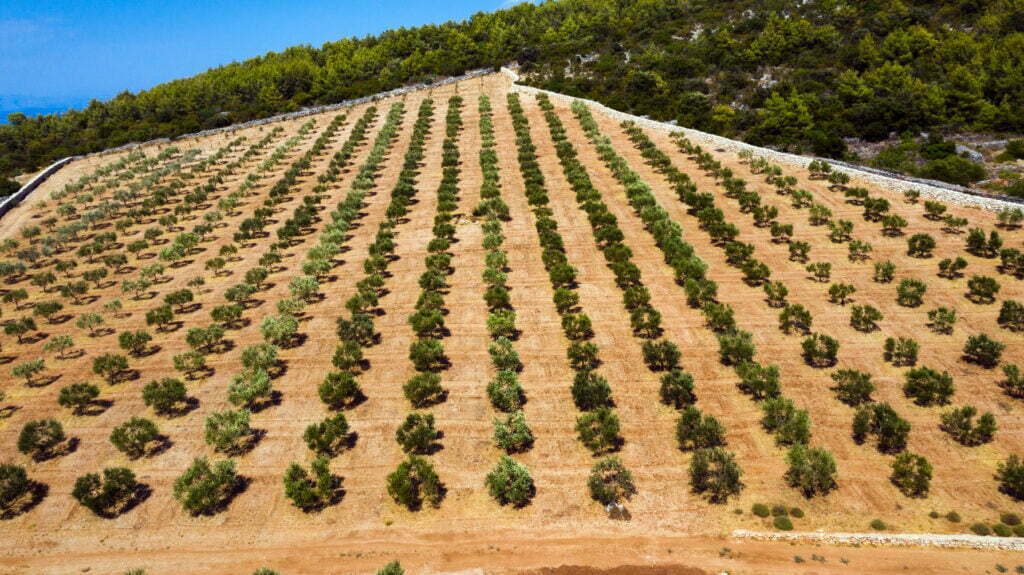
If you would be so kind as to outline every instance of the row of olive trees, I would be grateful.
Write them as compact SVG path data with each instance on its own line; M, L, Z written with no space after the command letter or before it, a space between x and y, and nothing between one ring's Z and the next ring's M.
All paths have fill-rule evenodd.
M600 364L598 347L592 340L593 328L588 317L580 310L575 268L569 263L553 212L530 132L529 124L517 94L511 92L507 97L507 104L512 116L518 150L518 158L527 200L532 210L542 250L543 261L552 287L555 307L562 318L563 330L570 343L567 349L567 359L575 374L571 390L574 402L582 413L577 419L577 432L582 443L597 456L617 449L620 443L618 416L612 408L611 389L606 379L596 371ZM632 476L618 458L606 455L595 464L588 485L592 497L604 504L617 503L630 498L637 490ZM501 461L499 465L511 467L512 463ZM526 441L532 437L520 434Z

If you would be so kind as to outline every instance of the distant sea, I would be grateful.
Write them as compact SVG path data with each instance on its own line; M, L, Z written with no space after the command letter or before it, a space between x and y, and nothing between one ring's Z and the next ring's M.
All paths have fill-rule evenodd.
M67 98L69 99L16 95L0 95L0 124L8 124L8 114L19 112L31 117L35 116L65 112L72 109L81 109L88 105L90 98Z

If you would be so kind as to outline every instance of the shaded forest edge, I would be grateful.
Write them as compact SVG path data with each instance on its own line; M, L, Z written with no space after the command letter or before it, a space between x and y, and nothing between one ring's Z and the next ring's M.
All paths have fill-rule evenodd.
M845 137L871 142L896 141L906 149L908 138L924 131L1012 133L1024 132L1024 3L1012 0L821 2L807 3L790 0L559 0L476 14L464 21L387 31L377 36L350 38L316 47L300 46L236 63L103 102L94 101L83 110L32 118L12 113L9 124L0 126L0 177L36 170L60 157L103 150L129 142L174 136L296 110L305 106L334 103L472 69L518 62L528 84L599 101L613 108L767 146L830 157L850 157ZM976 180L984 176L956 154L928 156L950 147L924 144L884 166L949 181Z

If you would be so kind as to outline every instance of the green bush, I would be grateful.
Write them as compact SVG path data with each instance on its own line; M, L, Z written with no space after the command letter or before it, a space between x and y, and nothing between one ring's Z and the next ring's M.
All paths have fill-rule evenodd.
M988 525L978 522L973 524L968 528L977 535L984 536L991 535L991 530Z
M624 499L628 499L636 493L636 488L632 475L617 457L609 456L598 461L593 467L588 482L591 497L602 504L618 503Z
M958 523L962 520L960 515L955 511L949 511L945 516L948 521L954 523Z
M997 536L1004 537L1010 537L1012 534L1012 529L1008 526L1002 523L998 523L992 526L992 530Z
M804 511L800 508L794 507L789 510L789 516L796 518L803 518L805 515Z
M773 521L773 526L778 529L782 531L791 531L793 528L793 524L789 517L785 516L776 516Z
M755 503L752 507L751 512L756 516L764 518L768 517L770 514L770 510L768 506L764 504L760 503Z
M1018 514L1010 512L1000 514L1000 521L1005 524L1012 527L1017 526L1022 524L1020 516Z
M485 482L492 497L502 505L512 505L516 507L521 507L527 504L534 492L533 481L526 466L503 454L500 460L486 477Z
M883 531L887 529L887 526L883 520L875 518L871 521L870 526L873 529L879 531Z

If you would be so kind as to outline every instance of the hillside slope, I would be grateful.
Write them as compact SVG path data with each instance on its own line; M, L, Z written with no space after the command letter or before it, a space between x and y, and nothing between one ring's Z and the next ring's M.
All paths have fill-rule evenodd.
M571 565L598 567L645 565L790 574L795 554L826 558L817 572L903 572L907 564L932 573L1017 561L1011 552L825 548L730 539L731 529L772 530L772 520L751 513L754 504L782 506L798 530L859 531L878 517L896 531L960 533L976 522L994 525L1019 508L1022 494L994 477L1010 456L1024 452L1019 382L1008 386L1001 370L964 359L968 338L984 333L1006 346L995 362L1005 366L1022 362L1024 313L1001 315L1008 303L1024 300L1018 261L965 251L965 235L926 215L925 206L864 182L868 199L833 187L805 170L785 168L793 187L770 184L756 161L727 152L696 150L662 130L634 129L600 113L527 93L510 94L509 78L496 74L322 115L72 163L0 222L5 326L34 316L36 326L3 334L1 450L36 483L9 505L0 524L0 568L13 572L125 571L248 572L264 564L284 572L371 572L396 557L416 572L479 568L501 572ZM534 438L509 455L529 470L534 488L522 508L497 503L484 480L506 452L494 444L494 420L507 417L488 385L509 358L497 352L499 316L512 310L520 407ZM741 468L741 485L720 503L692 487L693 450L680 450L677 431L683 407L690 403L722 424L724 448ZM411 414L431 415L441 433L423 454L443 483L442 498L415 511L397 502L387 478L407 457L395 434ZM292 461L308 467L314 456L305 437L307 426L341 413L353 434L329 453L333 495L305 513L284 490L282 478ZM905 445L881 445L888 431L855 437L856 410L839 399L832 376L838 369L858 369L874 382L863 409L887 404L910 426ZM814 330L840 343L834 367L805 357L800 326L785 330L748 262L758 262L789 290L785 302L811 312ZM241 480L198 515L185 510L174 486L197 457L233 462ZM953 376L952 396L923 405L903 388L909 369L882 357L889 336L916 340L916 363ZM755 360L778 369L778 389L757 400L739 383L742 371L722 360L719 336L749 332ZM637 493L623 500L630 520L611 520L587 483L607 448L632 472ZM142 487L100 515L75 501L77 478L110 467L130 469ZM826 449L837 464L836 483L807 491L793 486L790 442ZM942 413L967 405L997 418L993 437L967 441L940 427ZM731 247L712 239L691 203L708 200L754 249L740 266ZM252 348L268 341L276 345L276 359L265 364L274 394L239 401L237 382L255 370ZM924 456L934 469L928 489L914 494L892 483L892 466L902 452ZM110 442L111 431L135 416L153 420L161 434L131 458ZM53 417L68 436L49 451L19 447L25 423ZM216 413L251 407L251 432L226 445L208 431ZM806 241L810 261L831 265L831 282L856 287L851 302L830 302L831 284L815 280L789 247ZM609 412L620 424L613 441L588 446L579 439L578 419ZM787 398L809 421L782 429L762 420L769 395ZM612 398L584 409L573 381L591 372L605 378ZM692 377L694 398L665 403L662 378L672 364ZM187 397L164 411L143 390L166 377L181 380ZM947 213L987 232L998 230L996 213L948 205ZM898 233L861 215L880 198L905 221ZM670 221L705 269L666 256ZM77 411L61 405L62 389L93 382L99 394ZM991 303L966 293L973 275L994 277L1002 287ZM340 402L323 390L350 371L363 393ZM445 358L421 367L409 350L425 340L440 342ZM828 226L807 220L826 207L833 223L854 222L850 239L834 240ZM883 314L873 329L854 329L851 309L868 303ZM413 402L408 385L436 373L444 391ZM682 357L660 367L645 349L650 342L672 342ZM920 306L897 302L898 285L916 279L927 288ZM693 298L679 272L717 285L717 298ZM907 241L925 233L937 242L930 258L908 256ZM938 260L960 256L968 263L962 277L938 277ZM417 312L440 304L443 328L417 328ZM947 334L927 314L939 305L956 311L958 320ZM598 345L592 365L566 356L574 343ZM360 313L369 314L375 336L359 339L352 326ZM740 206L735 178L762 203L758 211ZM346 363L338 345L357 340L363 361ZM894 263L892 281L874 281L874 263ZM1019 245L1020 227L998 227L1007 247ZM732 310L735 326L709 326L716 311ZM153 338L132 350L123 337L141 329ZM849 257L852 240L873 246L866 259ZM293 323L295 334L275 336L275 316ZM121 355L128 364L100 371L106 354ZM658 326L636 321L635 308L661 318ZM190 368L177 357L192 352L206 367ZM50 347L59 336L71 336L71 348ZM929 513L958 511L960 523ZM14 371L42 359L43 370ZM805 196L819 208L792 205ZM565 306L566 289L579 299Z

